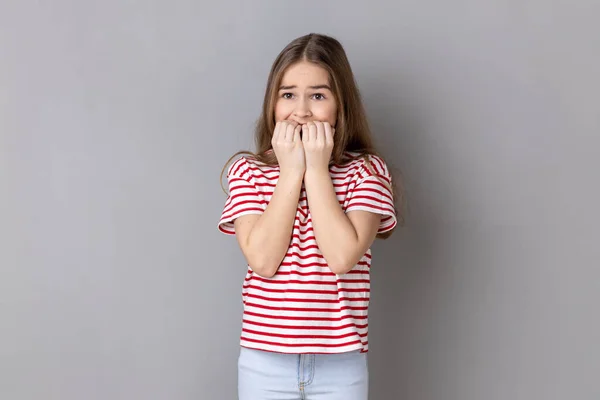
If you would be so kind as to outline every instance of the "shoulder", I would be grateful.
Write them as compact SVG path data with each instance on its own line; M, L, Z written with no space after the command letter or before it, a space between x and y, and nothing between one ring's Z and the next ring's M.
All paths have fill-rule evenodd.
M230 164L227 170L227 177L230 177L239 176L245 172L247 171L248 160L247 157L243 156L239 156Z
M278 166L271 166L250 155L243 155L234 160L228 169L228 176L233 176L241 177L239 176L249 175L255 178L261 178L270 173L275 172L278 168Z
M388 165L385 160L381 156L377 155L369 155L367 159L369 164L374 168L375 174L381 176L386 177L390 177L390 173L389 170Z
M367 154L363 155L356 153L347 153L350 160L347 165L356 168L361 175L372 176L376 176L391 179L391 175L387 164L383 157L373 154Z

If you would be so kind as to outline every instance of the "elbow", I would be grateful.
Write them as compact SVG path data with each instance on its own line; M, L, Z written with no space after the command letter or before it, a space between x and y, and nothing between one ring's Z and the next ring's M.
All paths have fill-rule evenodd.
M279 263L273 262L269 260L254 259L256 260L249 260L249 266L252 271L259 276L263 278L272 278L276 273L279 267Z
M249 268L257 275L263 278L272 278L277 272L283 260L285 253L282 255L274 254L275 252L260 248L247 246L244 254Z
M330 265L330 269L334 274L339 275L343 275L349 272L354 266L349 266L345 265L341 264L343 265Z
M338 260L332 261L328 261L328 265L331 271L337 275L343 275L347 273L355 267L356 263L355 261L343 257Z
M255 267L251 265L250 266L250 267L254 273L263 278L264 278L268 279L273 278L277 271L277 268L265 267Z

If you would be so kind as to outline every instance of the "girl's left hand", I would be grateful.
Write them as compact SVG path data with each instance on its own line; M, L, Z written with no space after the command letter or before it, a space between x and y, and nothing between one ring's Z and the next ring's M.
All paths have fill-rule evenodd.
M305 155L306 165L306 169L322 169L329 170L329 164L334 143L333 137L335 130L328 122L313 121L302 126L302 139Z

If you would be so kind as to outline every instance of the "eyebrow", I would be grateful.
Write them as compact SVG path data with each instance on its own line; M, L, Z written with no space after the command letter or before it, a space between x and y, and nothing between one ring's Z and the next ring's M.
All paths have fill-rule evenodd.
M313 90L322 89L327 89L331 91L331 90L330 86L326 84L322 84L322 85L309 86L310 89L315 89ZM283 86L284 85L280 86L279 90L288 90L297 88L297 85Z

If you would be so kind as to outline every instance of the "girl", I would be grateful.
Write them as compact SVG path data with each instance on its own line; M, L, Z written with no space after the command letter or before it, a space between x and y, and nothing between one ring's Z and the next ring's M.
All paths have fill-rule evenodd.
M268 80L262 112L256 129L257 153L239 152L231 158L238 157L228 169L229 194L218 226L221 231L235 236L248 265L242 295L244 307L240 354L238 362L238 390L240 400L365 400L368 394L368 375L366 354L368 349L368 310L370 291L371 246L375 238L389 236L398 223L390 174L386 164L373 148L368 124L351 68L342 45L333 37L310 34L296 39L284 48L274 62Z

